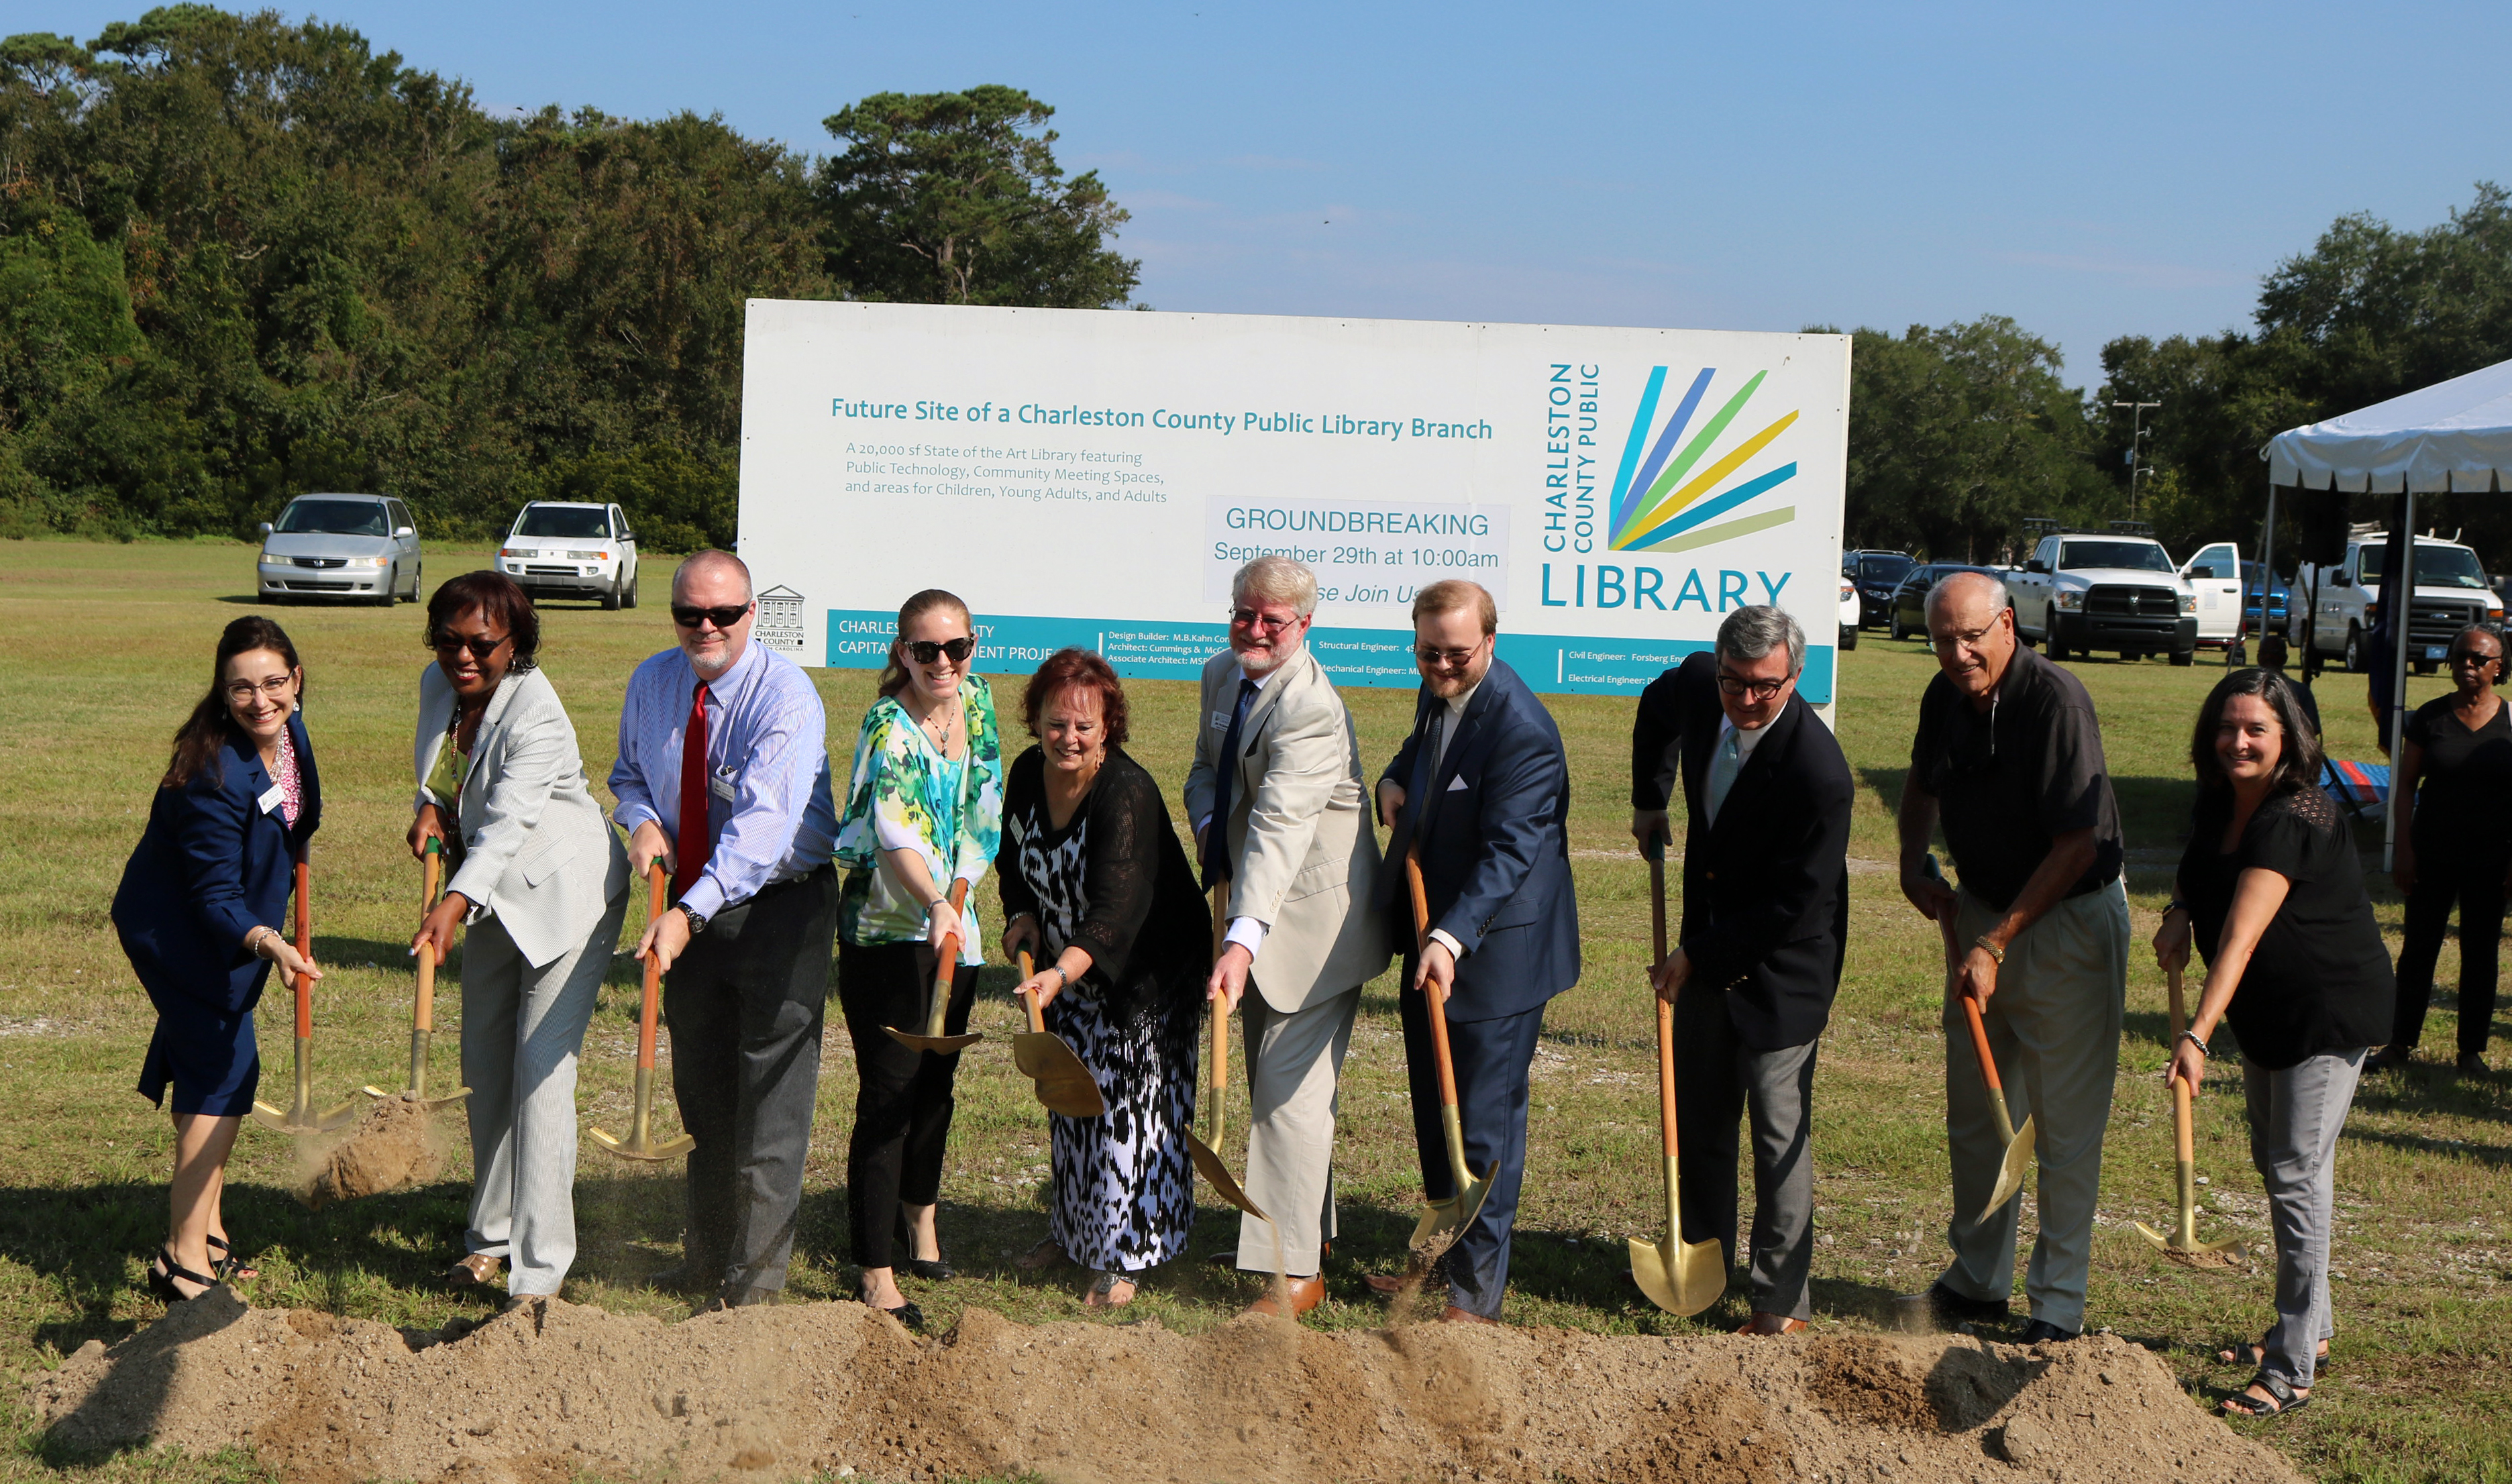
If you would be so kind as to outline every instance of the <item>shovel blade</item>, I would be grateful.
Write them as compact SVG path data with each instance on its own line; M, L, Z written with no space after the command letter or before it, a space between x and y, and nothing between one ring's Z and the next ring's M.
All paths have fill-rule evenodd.
M1725 1291L1727 1276L1719 1245L1713 1241L1684 1242L1675 1232L1660 1243L1630 1237L1629 1245L1632 1275L1647 1298L1660 1308L1681 1316L1696 1314L1717 1303Z
M1218 1154L1197 1134L1190 1132L1188 1136L1192 1159L1197 1169L1225 1200L1249 1214L1270 1222L1270 1217L1250 1199Z
M1977 1223L1984 1223L2019 1194L2032 1160L2035 1145L2035 1127L2033 1118L2028 1116L2007 1146L1993 1192L1977 1219Z
M1035 1081L1038 1100L1051 1112L1074 1117L1094 1117L1105 1113L1105 1103L1094 1078L1066 1041L1047 1032L1022 1032L1013 1035L1013 1058L1017 1069Z
M2173 1250L2174 1244L2171 1237L2139 1220L2134 1224L2140 1234L2157 1248L2163 1250Z
M642 1144L618 1138L596 1126L588 1130L591 1140L606 1152L617 1157L639 1160L660 1162L680 1157L695 1147L693 1137L685 1134L657 1144L649 1138Z
M1469 1178L1459 1186L1457 1194L1444 1201L1427 1201L1408 1244L1413 1252L1426 1261L1445 1251L1476 1218L1497 1175L1498 1164L1495 1160L1480 1180Z
M894 1028L884 1027L883 1032L912 1051L949 1054L962 1050L983 1038L982 1034L968 1034L958 1035L925 1035L907 1033Z

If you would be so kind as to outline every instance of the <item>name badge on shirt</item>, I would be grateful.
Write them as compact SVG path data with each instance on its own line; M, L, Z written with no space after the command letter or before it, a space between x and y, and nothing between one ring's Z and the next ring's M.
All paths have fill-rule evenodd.
M1227 712L1215 711L1210 714L1210 724L1214 730L1226 732L1232 720L1232 714Z
M278 810L284 801L285 796L283 786L274 784L256 799L256 803L261 812L268 813Z
M711 791L717 798L729 801L735 800L735 775L733 767L728 764L717 769L711 780Z

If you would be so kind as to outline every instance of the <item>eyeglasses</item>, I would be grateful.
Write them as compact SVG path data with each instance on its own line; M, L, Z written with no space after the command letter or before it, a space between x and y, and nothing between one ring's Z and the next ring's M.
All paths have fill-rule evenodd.
M947 642L919 641L906 643L905 646L916 663L929 665L946 655L955 664L966 661L975 649L975 642L972 637L963 636Z
M1776 696L1795 677L1791 676L1769 680L1750 680L1722 673L1715 678L1721 693L1731 697L1750 696L1754 701L1766 701Z
M674 620L679 627L693 629L700 627L701 621L711 622L717 630L727 630L740 621L752 605L745 603L740 605L706 607L673 605L670 609Z
M1302 621L1299 615L1283 618L1273 617L1255 609L1235 606L1229 613L1233 626L1243 627L1253 630L1268 629L1277 632L1289 629Z
M221 689L232 704L240 706L250 704L257 695L266 696L275 701L286 700L295 683L294 676L281 676L259 683L249 681L228 682Z
M1443 648L1427 645L1417 647L1415 652L1421 664L1460 669L1466 667L1483 645L1477 644L1468 648Z
M458 635L445 635L433 640L433 647L441 653L457 653L466 650L475 661L485 664L498 649L509 642L511 636L466 638Z
M1989 624L1976 629L1942 638L1931 638L1931 645L1938 653L1950 655L1958 650L1980 648L1986 635L1997 627L1997 620L1993 619Z

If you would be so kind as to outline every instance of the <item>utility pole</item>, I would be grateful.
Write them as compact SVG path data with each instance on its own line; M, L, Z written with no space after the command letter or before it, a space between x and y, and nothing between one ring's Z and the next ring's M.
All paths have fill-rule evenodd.
M2138 489L2139 477L2146 473L2145 462L2141 456L2141 441L2144 434L2141 425L2142 410L2160 408L2161 402L2127 402L2115 401L2110 405L2115 409L2126 408L2132 410L2133 417L2132 443L2127 455L2131 476L2131 520L2138 517Z

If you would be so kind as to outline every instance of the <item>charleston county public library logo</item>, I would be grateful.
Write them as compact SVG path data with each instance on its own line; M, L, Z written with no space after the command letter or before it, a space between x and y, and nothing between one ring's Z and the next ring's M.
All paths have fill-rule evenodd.
M1702 368L1653 442L1649 440L1668 371L1661 365L1650 373L1621 459L1610 505L1611 550L1668 553L1705 547L1789 523L1794 506L1780 506L1722 521L1717 519L1779 488L1798 473L1794 460L1729 486L1720 487L1795 421L1800 413L1793 409L1717 456L1708 457L1758 389L1767 372L1755 371L1677 451L1673 453L1717 375L1714 368Z

